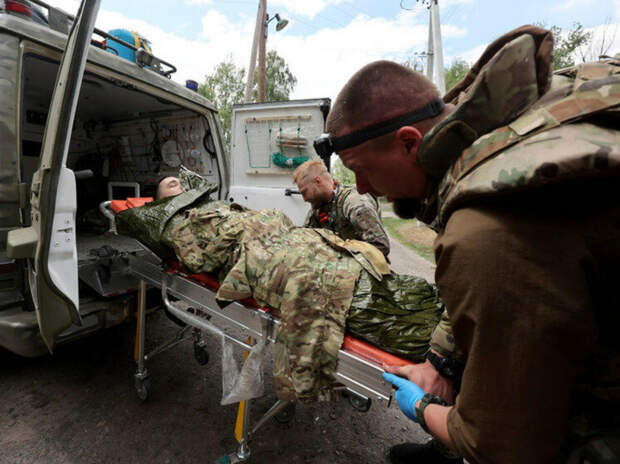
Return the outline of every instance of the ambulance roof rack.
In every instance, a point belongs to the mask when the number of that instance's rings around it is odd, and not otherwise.
[[[141,67],[148,66],[149,69],[168,78],[178,69],[175,66],[163,60],[156,57],[144,49],[136,46],[97,28],[95,28],[93,33],[105,39],[100,42],[95,40],[91,40],[91,45],[118,53],[113,47],[105,44],[105,40],[109,39],[113,41],[129,48],[136,52],[136,63]],[[49,5],[41,0],[28,0],[32,3],[40,6],[47,10],[48,14],[48,24],[51,29],[67,35],[75,17],[58,8]]]

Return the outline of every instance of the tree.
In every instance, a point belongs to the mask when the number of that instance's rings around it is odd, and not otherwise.
[[[455,58],[449,67],[445,69],[445,73],[444,75],[445,81],[446,91],[449,91],[452,87],[463,79],[470,70],[470,65],[465,61],[459,58]]]
[[[344,185],[355,185],[355,175],[352,171],[345,167],[340,158],[336,157],[331,167],[331,173],[333,178],[337,180]]]
[[[470,68],[470,65],[465,61],[459,58],[455,58],[449,67],[445,68],[445,75],[444,73],[446,90],[447,92],[466,75]],[[423,73],[423,67],[420,61],[421,55],[414,55],[409,57],[406,61],[401,64],[417,72]]]
[[[579,55],[583,62],[590,61],[595,61],[599,59],[599,57],[614,53],[611,47],[614,45],[618,30],[618,24],[614,24],[609,16],[604,24],[594,29],[591,33],[591,39],[588,44],[579,49]]]
[[[271,50],[266,54],[265,69],[265,101],[284,101],[289,99],[290,94],[297,83],[297,78],[291,72],[287,64],[283,58],[279,56],[275,50]],[[257,88],[253,93],[255,102],[257,99]],[[257,82],[257,76],[254,81]]]
[[[553,25],[550,29],[552,33],[554,41],[554,46],[553,69],[556,70],[575,65],[575,58],[578,50],[588,46],[592,38],[592,33],[585,31],[580,23],[576,22],[570,30],[565,35],[561,27]],[[581,60],[585,61],[583,55]],[[542,23],[541,27],[546,27]]]
[[[232,105],[244,102],[246,68],[238,68],[234,63],[231,55],[226,60],[218,64],[213,73],[206,76],[204,84],[199,87],[199,93],[212,101],[218,110],[220,122],[227,147],[230,147],[231,135],[231,121]],[[291,72],[286,61],[273,50],[267,53],[265,70],[266,96],[266,101],[283,101],[288,99],[297,82],[296,78]],[[255,84],[253,94],[253,102],[257,100],[257,90]]]
[[[204,84],[199,87],[199,93],[213,102],[218,110],[218,114],[226,144],[226,148],[230,146],[231,117],[232,105],[243,102],[245,86],[245,69],[236,67],[232,60],[232,56],[228,56],[226,60],[217,65],[214,72],[206,76]]]

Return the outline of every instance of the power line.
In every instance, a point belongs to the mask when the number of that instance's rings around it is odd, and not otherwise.
[[[355,18],[360,13],[370,17],[374,17],[369,12],[362,8],[358,6],[354,6],[347,3],[344,3],[340,5],[349,9],[354,10],[355,14]],[[337,5],[332,5],[335,6]]]
[[[340,27],[345,28],[346,26],[346,25],[332,19],[328,17],[323,13],[318,13],[317,16],[321,17],[325,19],[326,19],[334,24],[338,25]]]
[[[349,18],[354,19],[357,17],[355,16],[343,9],[338,5],[334,4],[332,6],[340,11],[344,14],[348,16]]]

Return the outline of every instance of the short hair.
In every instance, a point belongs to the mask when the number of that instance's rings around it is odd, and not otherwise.
[[[391,61],[379,60],[368,64],[355,73],[344,86],[338,95],[328,115],[326,123],[326,132],[339,136],[346,126],[352,131],[419,109],[440,96],[439,92],[434,84],[423,75],[407,67]],[[427,120],[414,124],[425,132],[435,124],[427,124]]]
[[[297,167],[293,174],[293,179],[294,183],[298,185],[307,181],[309,177],[320,176],[327,179],[330,175],[325,164],[322,160],[316,159],[312,159],[303,163]]]

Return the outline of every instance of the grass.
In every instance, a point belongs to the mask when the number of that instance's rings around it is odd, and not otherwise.
[[[417,225],[416,221],[402,219],[390,217],[383,217],[382,220],[390,235],[406,246],[410,248],[425,259],[435,264],[435,260],[432,243],[434,242],[435,233],[427,227],[422,225]]]

